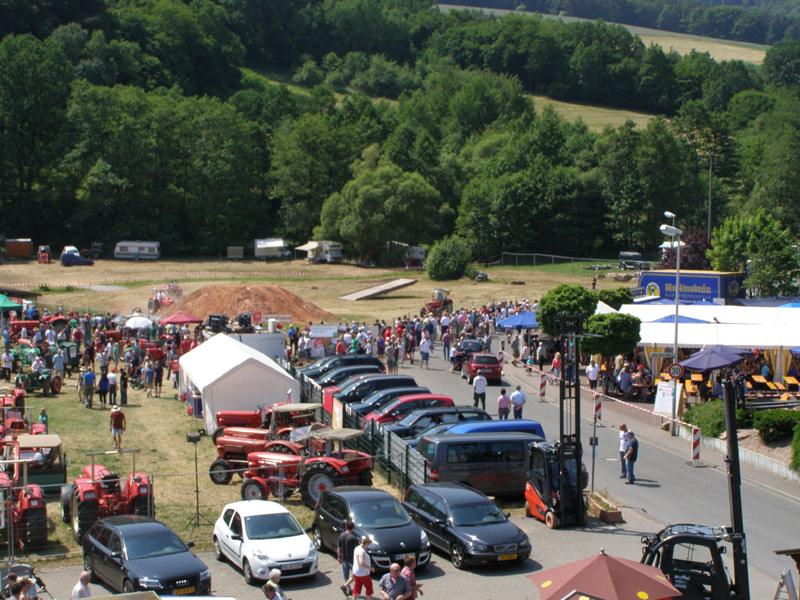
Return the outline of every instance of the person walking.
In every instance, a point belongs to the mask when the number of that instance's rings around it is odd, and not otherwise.
[[[481,374],[479,372],[473,380],[473,391],[474,407],[478,407],[480,402],[480,407],[485,411],[485,406],[487,379]]]
[[[401,566],[397,563],[391,563],[389,572],[383,575],[379,583],[379,590],[382,594],[383,600],[410,600],[412,591],[411,587],[407,579],[401,573]]]
[[[7,348],[4,352],[1,359],[2,363],[2,376],[5,382],[10,383],[10,378],[14,362],[14,358],[9,349]]]
[[[600,372],[600,368],[596,364],[594,360],[591,360],[589,365],[585,371],[589,386],[591,390],[596,390],[598,382]]]
[[[80,575],[79,580],[73,588],[71,595],[72,600],[77,600],[85,598],[91,598],[91,592],[89,588],[89,584],[91,575],[89,571],[83,571]]]
[[[345,532],[339,535],[337,542],[337,560],[342,567],[342,574],[344,582],[340,587],[346,597],[351,595],[352,591],[350,585],[353,581],[352,574],[354,553],[360,542],[359,538],[354,532],[354,521],[348,520],[345,525]]]
[[[619,427],[619,452],[621,471],[620,479],[623,479],[627,477],[627,473],[625,455],[626,451],[627,435],[628,430],[626,424],[622,423]]]
[[[375,569],[371,565],[371,560],[367,550],[371,542],[371,538],[366,535],[361,538],[359,546],[355,548],[353,560],[353,573],[354,579],[353,598],[358,598],[363,587],[365,594],[365,598],[373,599],[373,585],[371,575]]]
[[[423,362],[425,365],[425,369],[428,369],[429,363],[429,359],[431,348],[431,344],[430,340],[427,336],[423,335],[422,339],[419,346],[421,355],[420,362],[420,368],[423,368]]]
[[[113,366],[109,372],[107,377],[108,379],[108,397],[110,406],[116,405],[117,391],[117,377],[116,370]]]
[[[118,451],[122,449],[122,437],[126,428],[126,421],[125,414],[117,404],[111,409],[110,418],[110,427],[115,447]]]
[[[120,389],[120,399],[119,406],[126,406],[127,404],[128,375],[128,373],[123,369],[120,375],[120,381],[119,385]]]
[[[510,397],[506,394],[506,390],[504,387],[500,392],[497,402],[498,408],[498,418],[501,420],[507,420],[509,416],[511,403]]]
[[[627,473],[627,479],[626,484],[635,484],[634,465],[638,458],[638,441],[635,437],[634,432],[629,430],[627,433],[627,439],[625,447],[625,455],[624,455]]]
[[[452,341],[452,335],[447,327],[442,335],[441,339],[443,346],[443,356],[444,360],[448,360],[450,355],[450,349]]]
[[[65,360],[62,348],[59,348],[56,353],[53,357],[53,371],[55,375],[60,377],[63,382],[65,379]]]
[[[90,409],[92,408],[96,377],[91,367],[87,367],[83,377],[83,393],[86,407]]]
[[[108,392],[109,382],[107,373],[101,372],[100,378],[98,382],[97,389],[98,398],[102,409],[105,409]]]
[[[515,391],[511,395],[510,400],[513,407],[513,411],[514,419],[522,419],[523,409],[526,402],[526,396],[522,390],[520,385],[517,385]]]
[[[416,561],[415,557],[412,555],[406,555],[404,559],[404,566],[400,574],[407,579],[411,588],[411,593],[410,600],[416,600],[418,595],[424,595],[421,584],[417,582],[415,573]]]

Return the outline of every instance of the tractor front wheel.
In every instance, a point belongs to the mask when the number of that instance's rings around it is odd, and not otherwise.
[[[215,445],[216,445],[217,441],[217,439],[223,435],[224,433],[224,427],[219,427],[213,432],[212,436],[212,440]]]
[[[79,496],[78,489],[74,487],[72,496],[71,517],[73,534],[77,542],[80,544],[84,536],[91,526],[97,521],[98,515],[98,505],[97,501],[81,501]]]
[[[44,545],[47,537],[47,522],[46,509],[42,507],[27,510],[25,514],[25,527],[24,538],[26,548],[36,548]]]
[[[62,523],[71,523],[71,508],[72,502],[73,486],[69,485],[62,485],[60,493]]]
[[[316,463],[306,467],[300,482],[300,489],[302,498],[306,505],[313,508],[323,491],[346,484],[346,478],[332,466],[325,463]]]
[[[209,466],[209,475],[212,482],[218,485],[227,485],[231,481],[233,474],[231,471],[232,467],[231,463],[224,459],[217,459]]]
[[[52,380],[50,384],[51,389],[53,393],[58,394],[61,392],[62,386],[62,381],[60,376],[55,376]]]
[[[263,500],[267,499],[267,492],[264,487],[259,481],[252,479],[247,479],[242,483],[241,494],[243,500]]]

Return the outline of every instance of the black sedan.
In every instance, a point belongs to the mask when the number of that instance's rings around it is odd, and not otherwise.
[[[381,368],[375,365],[354,365],[350,366],[338,367],[327,372],[316,381],[322,388],[337,385],[338,385],[351,377],[368,374],[382,374]]]
[[[403,504],[413,518],[428,535],[431,545],[448,554],[454,566],[460,569],[467,565],[494,565],[525,560],[530,556],[531,548],[528,536],[519,528],[508,520],[508,515],[502,513],[492,501],[479,491],[457,483],[431,483],[422,485],[414,485],[408,488]]]
[[[332,357],[326,358],[324,363],[318,365],[315,363],[300,372],[312,379],[317,379],[336,368],[361,365],[372,365],[378,367],[383,372],[385,372],[385,366],[379,358],[373,356],[353,354],[354,355],[339,355]]]
[[[399,388],[389,388],[376,391],[364,398],[362,402],[354,403],[348,405],[350,410],[363,416],[380,409],[401,396],[415,394],[431,393],[428,388],[416,387],[401,387]]]
[[[138,516],[114,516],[96,522],[84,537],[83,544],[84,569],[90,573],[93,581],[101,580],[118,592],[129,593],[141,591],[152,591],[160,595],[210,595],[211,577],[208,567],[188,549],[194,544],[185,545],[171,529],[162,523],[151,518]]]
[[[312,527],[312,537],[318,550],[327,548],[335,551],[339,535],[344,532],[346,521],[352,519],[355,525],[354,532],[360,537],[368,534],[372,541],[367,551],[376,570],[388,571],[392,562],[403,562],[405,555],[413,555],[420,567],[426,566],[430,559],[430,546],[427,535],[412,519],[396,498],[386,491],[364,486],[342,486],[323,491],[316,506]]]

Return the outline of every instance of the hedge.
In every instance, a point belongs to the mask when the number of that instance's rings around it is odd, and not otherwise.
[[[800,424],[797,424],[794,429],[793,439],[791,444],[792,456],[790,464],[790,468],[800,473]]]
[[[795,427],[800,421],[800,411],[777,409],[772,410],[757,412],[754,418],[754,426],[759,432],[760,436],[765,443],[775,442],[792,439]]]

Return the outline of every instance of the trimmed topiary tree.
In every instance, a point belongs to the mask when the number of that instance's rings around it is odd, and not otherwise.
[[[471,259],[471,251],[467,242],[458,236],[451,236],[441,240],[434,245],[429,252],[426,264],[428,276],[435,281],[459,279],[463,275]]]
[[[562,284],[550,290],[544,295],[539,303],[537,318],[542,330],[553,337],[558,334],[555,327],[555,317],[562,315],[571,315],[585,313],[590,316],[595,312],[598,298],[597,294],[578,285]]]
[[[629,288],[621,286],[613,290],[600,290],[598,293],[599,300],[603,302],[618,311],[622,305],[633,303],[633,297]]]
[[[581,350],[591,354],[600,354],[607,356],[630,353],[640,341],[640,319],[632,315],[616,313],[596,314],[587,319],[586,333],[603,336],[598,338],[592,337],[583,338],[581,342]]]

